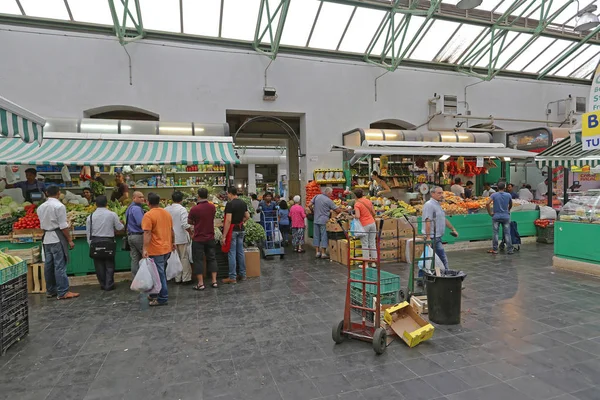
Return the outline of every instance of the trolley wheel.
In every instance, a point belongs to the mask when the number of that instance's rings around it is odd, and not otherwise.
[[[405,300],[409,301],[410,300],[409,298],[405,298],[405,294],[403,290],[400,290],[399,292],[399,296],[400,300]]]
[[[280,259],[284,259],[284,254],[281,254],[280,257]]]
[[[343,333],[344,320],[342,320],[338,323],[334,325],[332,329],[332,337],[334,341],[336,344],[340,344],[345,340],[345,336]]]
[[[373,337],[373,348],[375,352],[375,353],[379,355],[384,353],[386,349],[387,345],[387,334],[385,329],[380,327],[375,330]]]
[[[499,248],[500,250],[504,250],[505,248],[506,247],[504,243],[502,243],[504,242],[500,243]]]

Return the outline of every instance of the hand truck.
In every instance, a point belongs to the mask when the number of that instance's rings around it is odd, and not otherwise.
[[[261,221],[264,221],[264,226],[266,235],[266,239],[261,244],[259,248],[263,258],[266,259],[270,256],[275,256],[279,255],[280,259],[283,259],[285,255],[285,249],[282,241],[276,240],[279,232],[279,228],[277,222],[277,210],[263,212],[261,209]]]
[[[425,251],[423,253],[423,257],[417,256],[416,251],[417,228],[408,219],[406,215],[403,216],[412,229],[412,256],[408,282],[405,300],[410,303],[411,296],[421,296],[426,294],[424,286],[424,276],[417,276],[415,279],[415,268],[422,260],[425,271],[426,262],[431,260],[430,271],[435,270],[435,247],[434,240],[433,240],[425,234],[423,241],[419,242],[424,244],[424,250],[428,245],[433,249],[431,257],[427,257]],[[434,212],[434,219],[431,223],[433,224],[433,236],[435,239],[436,233],[435,220],[436,216]],[[417,282],[417,285],[423,289],[419,292],[415,292],[415,282]],[[421,224],[425,224],[424,220]]]
[[[364,253],[361,258],[352,257],[351,246],[351,236],[350,231],[345,230],[342,224],[338,221],[348,241],[348,266],[347,264],[348,273],[346,289],[346,296],[344,314],[344,319],[332,327],[332,337],[335,343],[339,344],[343,342],[345,338],[353,338],[372,343],[373,348],[376,354],[383,354],[387,346],[387,331],[381,326],[381,286],[380,281],[381,277],[380,258],[380,234],[383,223],[381,220],[376,239],[377,260],[373,260],[368,258],[364,258]],[[351,301],[351,284],[355,282],[362,284],[362,301],[361,305],[354,305]],[[377,291],[373,307],[367,307],[367,298],[366,285],[376,285]],[[353,279],[351,275],[351,267],[355,261],[362,263],[362,279]],[[366,269],[370,263],[376,263],[377,277],[375,281],[368,281],[366,275]],[[351,319],[352,310],[360,310],[362,315],[362,322],[353,322]],[[375,313],[373,322],[367,321],[367,312]]]

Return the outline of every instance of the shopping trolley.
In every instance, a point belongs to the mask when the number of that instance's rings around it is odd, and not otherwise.
[[[426,269],[428,260],[429,262],[429,270],[431,271],[435,270],[435,245],[430,237],[424,235],[424,239],[418,243],[423,245],[424,250],[427,246],[433,249],[431,256],[427,256],[425,250],[422,257],[416,254],[417,240],[417,231],[418,227],[415,227],[416,224],[411,223],[406,215],[403,216],[412,229],[412,251],[411,266],[409,272],[409,276],[405,299],[409,303],[412,296],[420,296],[425,295],[424,282],[425,284],[424,273]],[[423,264],[423,275],[419,274],[415,277],[415,269],[418,269],[418,265],[421,261]],[[436,236],[436,226],[435,222],[436,214],[434,211],[432,223],[433,227],[434,239]],[[422,289],[418,292],[415,291],[415,284]],[[425,224],[425,220],[421,223]]]
[[[381,325],[381,284],[380,235],[381,229],[378,230],[376,241],[377,259],[373,260],[368,258],[360,257],[354,257],[353,253],[350,249],[351,231],[345,229],[342,223],[338,219],[338,222],[344,233],[349,245],[347,250],[348,254],[348,272],[346,290],[346,296],[344,314],[344,319],[334,325],[332,329],[332,337],[335,343],[339,344],[343,342],[345,338],[353,338],[372,343],[373,349],[377,354],[381,354],[386,350],[387,344],[387,332]],[[352,283],[359,283],[362,288],[362,301],[360,305],[352,304],[351,297]],[[374,285],[376,288],[376,295],[371,307],[367,307],[367,285]],[[355,262],[361,263],[362,273],[360,279],[354,279],[351,268]],[[376,275],[375,279],[368,280],[367,273],[368,265],[375,263]],[[358,310],[362,313],[362,318],[361,322],[353,322],[351,316],[353,310]],[[372,322],[368,321],[367,313],[373,313],[374,317]],[[380,221],[380,229],[383,225],[383,221]],[[372,249],[363,249],[363,251],[368,250]]]
[[[261,223],[262,223],[266,233],[266,238],[262,243],[260,249],[263,258],[265,259],[270,256],[274,256],[279,255],[280,259],[283,259],[285,254],[281,232],[279,231],[277,219],[277,209],[270,211],[260,211],[261,217]]]

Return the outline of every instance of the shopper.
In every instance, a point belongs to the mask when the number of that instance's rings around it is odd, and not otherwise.
[[[273,234],[274,226],[277,221],[277,204],[273,201],[273,197],[270,192],[266,192],[263,196],[263,200],[259,204],[259,208],[261,221],[260,223],[265,230],[266,235],[267,239],[267,246],[269,247],[273,245]]]
[[[229,200],[225,208],[224,230],[223,243],[230,243],[228,255],[229,271],[229,276],[221,282],[228,284],[235,284],[237,281],[237,268],[239,268],[239,274],[240,280],[246,280],[246,272],[244,248],[244,224],[250,217],[245,202],[238,198],[236,187],[230,187],[228,191],[228,196]]]
[[[492,194],[496,192],[491,186],[492,185],[488,182],[487,182],[485,183],[484,184],[484,190],[482,194],[482,197],[488,197]]]
[[[282,236],[283,240],[283,245],[286,246],[289,244],[290,226],[290,222],[288,204],[284,199],[279,202],[278,217],[278,226]]]
[[[323,192],[313,198],[310,206],[314,215],[314,223],[313,242],[316,252],[316,258],[321,258],[326,259],[330,257],[327,254],[328,239],[327,235],[326,226],[327,221],[329,220],[331,211],[333,211],[337,214],[340,210],[331,199],[330,197],[333,191],[331,187],[326,187],[321,191]]]
[[[94,204],[95,202],[91,189],[87,188],[85,188],[84,190],[83,188],[83,193],[82,197],[86,199],[87,200],[89,205]]]
[[[191,283],[192,279],[192,269],[189,259],[188,246],[190,246],[190,235],[192,232],[191,226],[188,222],[188,212],[186,208],[182,206],[183,196],[182,192],[176,190],[172,195],[172,204],[166,207],[165,210],[171,215],[173,222],[173,227],[175,234],[175,243],[177,250],[177,252],[183,267],[182,273],[175,278],[175,283]]]
[[[189,223],[193,225],[193,230],[192,253],[194,272],[197,278],[197,284],[192,288],[195,290],[205,290],[204,279],[204,263],[206,258],[206,271],[211,274],[212,281],[211,286],[214,288],[218,288],[217,277],[216,245],[214,233],[214,220],[216,212],[216,208],[212,203],[208,202],[208,191],[205,187],[198,190],[198,202],[196,206],[192,207],[189,214]]]
[[[142,257],[146,258],[150,257],[156,265],[161,283],[161,289],[158,295],[151,295],[150,306],[158,306],[167,305],[168,301],[168,291],[166,277],[166,265],[171,252],[175,250],[175,237],[171,215],[166,211],[160,207],[160,196],[152,192],[148,194],[148,204],[150,209],[144,216],[142,222],[143,236],[144,240]]]
[[[511,195],[505,191],[505,184],[501,181],[498,185],[498,192],[491,195],[486,204],[487,212],[492,216],[493,226],[493,232],[492,249],[487,252],[491,254],[498,254],[498,238],[499,226],[502,225],[504,233],[504,241],[508,249],[507,254],[513,254],[513,249],[510,231],[510,211],[513,205]],[[493,212],[491,206],[493,202]]]
[[[108,201],[106,196],[102,195],[96,199],[97,209],[87,218],[86,225],[86,234],[88,242],[91,245],[97,242],[109,240],[114,242],[115,232],[121,231],[125,228],[123,224],[119,219],[117,214],[111,211],[106,208]],[[111,257],[93,259],[97,278],[102,290],[109,291],[114,290],[115,254]]]
[[[459,197],[464,198],[465,190],[462,186],[462,182],[461,178],[457,177],[454,180],[454,184],[452,185],[450,190],[455,196]]]
[[[46,190],[48,199],[36,209],[40,222],[40,226],[44,233],[42,241],[45,259],[45,265],[44,274],[46,282],[47,298],[56,297],[60,300],[79,297],[79,293],[69,292],[69,281],[67,276],[66,267],[69,260],[69,250],[74,248],[75,245],[70,235],[69,226],[67,221],[66,208],[58,199],[60,196],[60,189],[56,185],[51,185]]]
[[[510,195],[512,199],[517,199],[518,197],[518,195],[514,186],[512,183],[508,183],[506,192]]]
[[[527,184],[524,187],[519,190],[518,194],[518,198],[522,200],[528,201],[532,201],[534,198],[533,194],[531,191],[531,185]]]
[[[133,193],[132,203],[128,208],[126,212],[126,227],[128,243],[130,248],[131,268],[132,276],[134,278],[139,268],[139,263],[142,257],[143,247],[143,236],[142,221],[144,214],[143,205],[145,201],[144,194],[141,192],[137,191]]]
[[[252,217],[254,221],[260,223],[261,219],[261,214],[257,211],[260,203],[256,194],[252,194],[251,197],[251,204],[255,212],[253,216]]]
[[[40,199],[44,199],[44,192],[46,191],[46,187],[45,183],[37,180],[37,172],[35,168],[29,168],[25,170],[26,181],[17,182],[13,184],[6,184],[6,188],[20,188],[24,197],[26,201],[30,202],[36,199],[32,198],[32,194],[37,194]],[[6,182],[6,178],[1,178],[0,180],[4,180]]]
[[[354,217],[359,220],[365,231],[367,233],[360,238],[363,258],[375,261],[377,260],[377,247],[376,243],[377,233],[377,229],[374,217],[376,214],[372,202],[364,197],[363,189],[355,189],[354,192],[356,199],[354,206]]]
[[[292,243],[295,252],[304,253],[305,251],[303,248],[304,243],[305,225],[306,214],[304,208],[300,205],[301,198],[297,195],[293,197],[294,203],[290,210],[289,215],[291,221],[292,233]]]
[[[473,182],[469,180],[469,181],[466,182],[464,192],[464,199],[472,199],[473,195]]]
[[[441,206],[444,196],[443,189],[435,185],[431,190],[431,199],[427,201],[423,207],[422,216],[422,221],[425,221],[422,225],[422,232],[425,236],[426,240],[432,240],[433,244],[433,249],[442,262],[446,270],[448,270],[448,260],[442,242],[442,238],[445,232],[446,227],[451,229],[453,236],[458,237],[458,233],[449,220],[446,218],[445,213]]]
[[[387,196],[391,194],[391,189],[385,180],[381,178],[381,177],[377,171],[372,171],[372,191],[375,196]]]

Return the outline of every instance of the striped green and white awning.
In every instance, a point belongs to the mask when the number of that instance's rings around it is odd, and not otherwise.
[[[555,168],[561,166],[568,168],[575,166],[581,167],[587,165],[594,167],[600,164],[600,150],[583,150],[581,141],[572,144],[571,138],[567,137],[545,150],[536,157],[536,162],[539,168],[543,168],[550,167]]]
[[[37,142],[41,145],[43,138],[43,128],[46,122],[43,118],[17,105],[0,96],[0,135],[10,138],[14,138],[19,137],[23,141],[27,143],[32,143]]]
[[[59,134],[49,133],[40,147],[32,148],[18,139],[0,139],[0,164],[7,165],[63,165],[86,166],[161,165],[224,164],[237,164],[239,161],[234,151],[231,137],[209,138],[193,137],[185,138],[137,135],[118,135],[118,139],[113,139],[116,135],[104,135],[82,134],[80,138],[72,139],[75,134],[70,134],[70,139],[63,138],[68,134]]]

